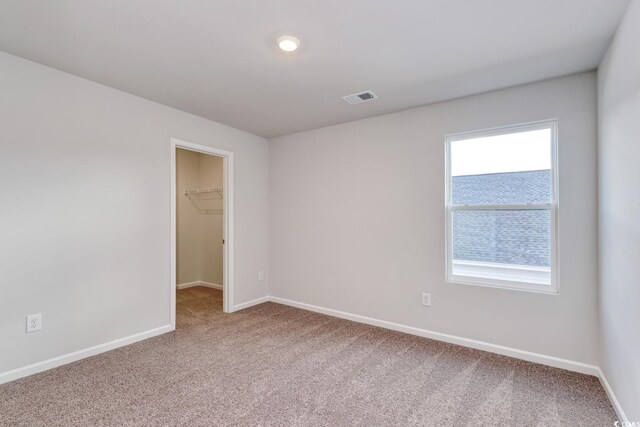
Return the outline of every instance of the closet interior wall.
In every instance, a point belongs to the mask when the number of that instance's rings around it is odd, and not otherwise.
[[[199,211],[192,201],[185,195],[185,191],[223,187],[223,158],[182,149],[177,149],[176,157],[177,183],[177,284],[182,285],[195,282],[202,282],[222,286],[223,282],[223,215],[221,211],[204,213]],[[210,198],[219,196],[215,195],[203,195],[204,200],[201,206],[210,207],[223,206]]]

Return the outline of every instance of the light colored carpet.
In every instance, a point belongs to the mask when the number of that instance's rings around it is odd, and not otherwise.
[[[260,425],[299,426],[612,426],[616,417],[603,389],[596,378],[330,317],[268,302],[233,314],[223,314],[221,291],[198,287],[178,291],[178,331],[0,386],[0,426],[77,425],[92,426],[164,425],[187,426],[256,426]]]

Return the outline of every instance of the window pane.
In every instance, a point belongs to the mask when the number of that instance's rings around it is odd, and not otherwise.
[[[481,210],[476,211],[452,211],[452,245],[453,257],[452,274],[458,276],[477,277],[540,284],[550,284],[551,251],[550,232],[550,210]]]
[[[452,141],[450,146],[451,166],[451,204],[458,205],[498,204],[542,204],[551,202],[551,129],[543,129],[532,131],[512,133],[494,136],[473,138]]]

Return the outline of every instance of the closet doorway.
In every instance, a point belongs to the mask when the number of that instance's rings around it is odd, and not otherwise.
[[[172,138],[171,143],[171,310],[171,327],[176,328],[176,305],[177,303],[181,321],[190,322],[189,316],[206,318],[209,314],[233,311],[233,258],[233,226],[233,153],[210,147]]]

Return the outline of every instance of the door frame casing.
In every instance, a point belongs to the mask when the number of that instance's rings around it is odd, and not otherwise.
[[[178,148],[223,158],[223,237],[224,241],[223,250],[223,312],[228,313],[233,312],[234,278],[233,246],[234,244],[233,227],[234,211],[233,152],[205,145],[198,144],[172,137],[170,138],[171,160],[171,268],[170,320],[171,329],[175,330],[176,324],[177,254],[177,213],[176,152]]]

